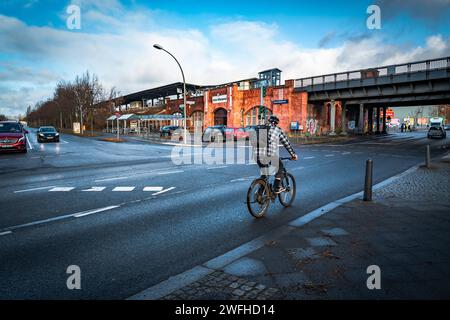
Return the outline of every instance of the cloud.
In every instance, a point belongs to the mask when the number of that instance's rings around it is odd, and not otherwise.
[[[429,37],[424,45],[416,47],[386,44],[382,38],[362,36],[358,37],[336,35],[337,39],[344,38],[339,45],[331,46],[330,41],[336,42],[331,35],[322,39],[323,46],[318,48],[305,48],[292,41],[286,40],[277,25],[254,21],[236,21],[215,24],[204,30],[169,28],[160,27],[154,17],[154,12],[142,10],[136,11],[126,11],[118,1],[110,1],[101,6],[94,1],[77,1],[82,7],[82,30],[76,31],[28,25],[16,18],[0,15],[0,55],[14,57],[0,64],[0,113],[23,113],[27,106],[52,95],[54,87],[59,80],[71,80],[87,70],[98,75],[100,80],[106,88],[114,86],[124,94],[182,80],[177,64],[170,56],[153,48],[154,43],[161,44],[175,55],[183,66],[188,82],[199,84],[216,84],[256,76],[260,70],[277,67],[283,70],[283,79],[290,79],[394,63],[398,63],[449,55],[450,40],[439,34]],[[101,32],[93,32],[91,27],[97,28]]]

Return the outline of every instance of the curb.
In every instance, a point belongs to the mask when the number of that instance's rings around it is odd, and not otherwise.
[[[362,197],[363,191],[351,195],[329,203],[302,216],[290,222],[286,225],[277,228],[269,232],[242,245],[191,269],[172,277],[126,299],[129,300],[158,300],[169,294],[190,284],[215,271],[219,270],[241,258],[261,248],[270,240],[277,239],[295,229],[301,227],[318,218],[328,213],[346,203]],[[414,166],[403,172],[387,179],[373,186],[373,190],[377,190],[384,187],[400,178],[417,170],[421,164]]]

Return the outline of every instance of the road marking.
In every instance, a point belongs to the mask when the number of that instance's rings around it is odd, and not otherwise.
[[[4,236],[10,234],[12,234],[12,231],[6,231],[4,232],[0,232],[0,236]]]
[[[236,182],[241,182],[250,180],[247,178],[238,178],[240,179],[235,179],[230,181],[231,183]]]
[[[159,192],[163,190],[165,188],[161,187],[146,187],[142,190],[145,192]]]
[[[174,171],[160,172],[156,174],[160,175],[166,175],[179,173],[183,173],[185,171],[181,170],[176,170]]]
[[[90,215],[97,213],[106,211],[114,209],[119,207],[121,206],[111,206],[107,207],[94,210],[88,211],[81,213],[73,215],[76,218],[84,217]]]
[[[316,158],[313,156],[309,157],[302,158],[305,160],[314,159]]]
[[[333,157],[336,155],[332,154],[327,154],[329,155],[325,155],[325,157]]]
[[[226,168],[229,166],[219,166],[217,167],[210,167],[206,169],[208,170],[212,170]]]
[[[100,192],[105,190],[107,188],[105,187],[92,187],[92,188],[84,190],[81,191],[83,192]]]
[[[70,142],[68,142],[64,140],[60,139],[60,143],[68,144]]]
[[[33,148],[27,135],[27,139],[26,139],[30,149],[33,150]]]
[[[130,192],[134,190],[136,188],[134,187],[117,187],[112,190],[114,192]]]
[[[42,187],[30,189],[22,190],[14,191],[14,193],[20,193],[39,190],[51,189],[56,187],[54,186],[50,186],[46,187]]]
[[[152,196],[154,196],[162,194],[170,191],[174,189],[175,189],[175,187],[171,187],[171,188],[166,189],[156,193],[152,194]]]
[[[128,179],[128,177],[115,177],[113,178],[109,178],[97,180],[94,181],[96,182],[104,182],[108,181],[121,180]]]
[[[75,189],[75,187],[56,187],[50,190],[48,191],[51,192],[69,192]]]
[[[351,154],[351,152],[343,152],[342,155],[346,155]]]

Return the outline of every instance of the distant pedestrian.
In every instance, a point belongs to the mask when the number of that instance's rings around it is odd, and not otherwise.
[[[408,125],[408,131],[411,132],[412,132],[411,125]]]
[[[402,123],[400,127],[402,134],[404,131],[404,124]]]

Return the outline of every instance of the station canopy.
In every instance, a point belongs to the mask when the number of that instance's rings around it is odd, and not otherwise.
[[[168,97],[170,96],[174,96],[178,94],[182,94],[183,84],[182,82],[177,82],[171,84],[134,93],[128,95],[122,96],[123,104],[127,104],[132,102],[145,100],[149,100]],[[191,84],[186,83],[186,91],[194,91],[203,89],[204,87],[202,86]]]
[[[172,120],[178,120],[183,119],[183,115],[168,115],[164,114],[146,115],[128,114],[126,114],[121,116],[118,120],[122,121],[125,120],[142,120],[140,121],[147,120],[163,121]],[[117,117],[114,115],[107,119],[107,121],[112,121],[117,120]]]

